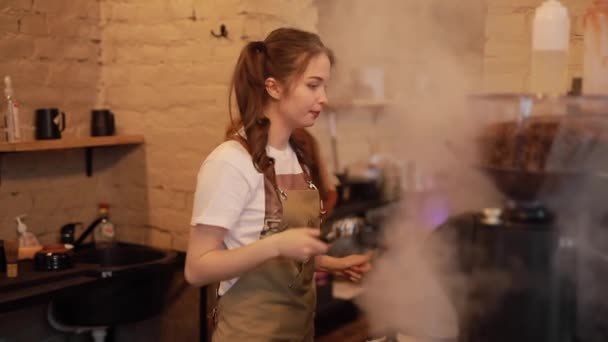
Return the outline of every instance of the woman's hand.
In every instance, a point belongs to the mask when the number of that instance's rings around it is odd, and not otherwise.
[[[324,255],[317,257],[316,263],[319,270],[329,272],[335,273],[335,274],[349,278],[352,282],[357,282],[361,280],[363,275],[371,270],[371,259],[374,253],[370,251],[365,254],[350,255],[345,257],[338,258]]]
[[[327,244],[319,240],[320,233],[319,229],[307,228],[292,228],[277,234],[268,237],[268,239],[273,239],[273,245],[276,247],[276,256],[282,256],[302,261],[308,260],[310,258],[327,252],[328,248]]]
[[[371,259],[373,256],[373,252],[369,252],[362,255],[350,255],[342,258],[345,266],[347,266],[342,270],[337,273],[349,278],[352,282],[359,282],[362,278],[364,274],[368,272],[372,269],[371,264]]]

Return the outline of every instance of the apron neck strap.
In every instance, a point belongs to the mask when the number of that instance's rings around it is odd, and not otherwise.
[[[295,153],[299,163],[303,171],[303,175],[307,183],[317,189],[317,187],[313,183],[310,168],[305,161],[305,158],[302,151],[298,148],[293,146],[292,137],[289,142],[293,149]],[[270,160],[272,167],[269,167],[262,171],[265,177],[267,177],[278,190],[278,186],[276,180],[276,175],[274,165],[274,159],[270,157]],[[239,134],[234,134],[231,139],[235,140],[241,144],[248,152],[251,156],[251,150],[249,145],[245,139]]]
[[[308,165],[304,161],[305,159],[302,152],[299,148],[293,148],[299,163],[303,171],[303,175],[305,180],[308,184],[310,189],[313,189],[319,191],[313,182],[310,169]],[[266,178],[270,181],[274,188],[280,203],[282,202],[281,197],[285,195],[284,191],[279,188],[276,180],[276,176],[274,164],[274,159],[270,158],[271,167],[268,167],[264,170],[262,172]],[[245,139],[240,134],[236,134],[231,137],[241,144],[248,152],[251,156],[251,150],[249,145]],[[320,200],[320,211],[322,217],[325,213],[322,200]],[[290,138],[290,144],[292,144],[292,138]]]

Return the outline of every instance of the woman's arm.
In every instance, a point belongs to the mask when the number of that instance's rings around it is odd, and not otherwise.
[[[342,272],[348,270],[360,270],[365,272],[369,270],[370,261],[373,255],[372,251],[362,255],[356,254],[338,258],[326,255],[320,255],[315,257],[316,267],[317,271],[330,272]]]
[[[330,272],[339,275],[348,277],[351,281],[356,282],[360,281],[365,273],[369,272],[371,269],[371,259],[373,255],[373,252],[369,252],[364,255],[351,255],[339,258],[323,255],[317,256],[315,259],[317,271]]]
[[[320,255],[315,258],[315,265],[317,271],[326,272],[334,272],[341,271],[344,269],[348,268],[344,259],[345,258],[339,258],[333,257],[326,255]]]
[[[247,270],[252,268],[273,257],[277,256],[277,250],[273,247],[268,239],[261,240],[246,246],[232,250],[226,250],[223,241],[227,230],[221,227],[206,225],[198,225],[191,228],[189,243],[186,259],[185,276],[186,280],[193,285],[200,286],[219,281],[233,278]]]
[[[187,281],[196,286],[203,286],[211,283],[236,277],[249,270],[274,257],[283,256],[299,260],[304,260],[327,251],[327,246],[318,239],[319,232],[315,229],[305,228],[290,229],[286,231],[235,249],[226,249],[223,242],[227,230],[221,227],[206,225],[195,225],[191,230],[186,260],[185,275]]]

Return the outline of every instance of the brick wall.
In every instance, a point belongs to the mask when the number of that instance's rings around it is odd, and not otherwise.
[[[488,91],[509,92],[521,92],[527,89],[530,59],[531,37],[531,27],[535,8],[541,4],[543,0],[488,0],[488,11],[486,19],[486,41],[484,57],[484,86]],[[583,29],[582,16],[592,0],[560,0],[568,8],[571,21],[571,38],[569,60],[569,79],[582,76],[582,59]]]
[[[291,25],[313,30],[318,28],[324,39],[337,52],[338,60],[331,91],[339,96],[348,91],[348,80],[360,65],[383,65],[387,71],[387,98],[411,100],[419,81],[411,72],[420,66],[422,55],[413,47],[421,44],[425,31],[424,15],[408,18],[401,13],[429,13],[415,1],[386,1],[376,4],[336,1],[329,2],[241,1],[80,1],[76,5],[69,1],[13,0],[3,2],[0,11],[0,73],[13,76],[17,97],[22,103],[23,131],[31,137],[33,109],[41,107],[59,107],[66,112],[68,120],[65,136],[87,135],[89,110],[94,107],[110,107],[116,112],[118,133],[144,134],[146,147],[106,149],[96,152],[94,178],[84,177],[82,150],[5,155],[0,166],[2,181],[0,188],[0,237],[11,238],[14,232],[13,216],[28,213],[28,224],[46,243],[56,239],[56,232],[62,223],[74,220],[88,222],[95,216],[96,204],[103,200],[109,201],[122,239],[184,249],[187,243],[187,229],[196,171],[204,157],[222,138],[222,132],[227,120],[227,84],[236,56],[245,40],[259,39],[276,26]],[[474,43],[468,62],[474,72],[483,69],[483,89],[494,91],[522,91],[527,78],[530,21],[533,9],[541,0],[490,0],[480,9],[487,14],[483,23],[472,25],[485,36],[485,46]],[[364,112],[338,117],[342,165],[364,158],[374,147],[381,152],[398,150],[391,142],[404,133],[402,129],[416,113],[407,113],[407,107],[389,108],[388,115],[379,115],[375,131],[371,116]],[[572,16],[573,30],[570,63],[572,77],[581,74],[581,15],[588,2],[566,0]],[[322,118],[313,130],[324,146],[324,154],[329,158],[327,120]],[[209,34],[221,24],[227,25],[230,39],[217,39]]]
[[[0,0],[0,75],[12,77],[16,97],[21,104],[22,130],[26,138],[33,138],[33,112],[35,108],[58,107],[66,113],[66,129],[63,136],[76,136],[88,134],[88,113],[97,101],[100,74],[101,32],[99,25],[99,6],[96,1],[42,0]],[[56,241],[60,225],[70,220],[89,221],[96,215],[95,205],[100,199],[97,194],[98,179],[84,176],[83,151],[52,152],[2,155],[0,166],[0,239],[16,239],[14,216],[27,213],[27,223],[43,242]]]
[[[461,2],[402,0],[386,0],[380,2],[338,0],[320,3],[320,33],[336,51],[338,61],[330,88],[331,94],[330,99],[351,96],[357,99],[365,99],[366,95],[353,92],[356,75],[359,69],[367,67],[382,67],[385,72],[385,94],[389,104],[376,114],[368,109],[345,109],[337,112],[339,168],[365,160],[375,152],[405,161],[439,156],[428,142],[431,137],[447,136],[442,130],[454,128],[445,126],[446,122],[453,121],[449,108],[433,108],[449,101],[447,97],[470,90],[479,83],[481,78],[484,35],[485,2],[476,0]],[[321,139],[325,155],[329,157],[328,120],[322,117],[314,132]]]
[[[24,153],[3,156],[1,167],[2,181],[0,188],[0,238],[15,238],[14,215],[28,213],[28,224],[44,243],[55,241],[60,224],[70,221],[90,222],[96,216],[96,206],[99,201],[110,201],[112,218],[117,224],[119,239],[184,250],[187,242],[195,177],[203,159],[222,139],[222,133],[228,121],[227,102],[229,76],[242,46],[248,40],[261,39],[275,27],[294,26],[310,30],[316,30],[317,10],[312,0],[300,1],[135,0],[131,1],[7,0],[0,2],[0,73],[13,75],[16,94],[23,104],[24,128],[33,136],[31,117],[35,107],[60,107],[68,116],[68,127],[64,136],[88,135],[89,110],[94,107],[109,107],[115,112],[118,134],[143,134],[147,142],[141,147],[102,148],[94,151],[94,175],[90,179],[84,176],[83,150]],[[128,340],[136,336],[170,341],[176,336],[196,338],[198,300],[196,290],[182,292],[189,300],[176,304],[162,321],[154,320],[123,327],[116,333],[118,338]],[[61,341],[69,337],[49,331],[43,316],[31,316],[42,327],[32,332],[39,339]],[[225,24],[229,33],[228,40],[211,37],[210,30],[218,31],[220,24]],[[0,338],[22,336],[0,327]],[[15,314],[2,316],[7,321],[20,318]],[[160,331],[158,335],[150,336],[150,331]]]
[[[247,40],[261,39],[274,28],[281,26],[294,26],[315,31],[318,12],[312,1],[164,1],[158,0],[129,2],[109,0],[101,3],[101,23],[103,45],[101,83],[103,103],[117,112],[118,132],[144,134],[146,141],[145,152],[141,161],[146,167],[135,184],[128,179],[116,179],[133,173],[126,168],[121,172],[107,174],[116,185],[112,190],[114,202],[121,211],[116,213],[116,221],[133,227],[121,230],[124,239],[142,239],[146,243],[163,247],[186,248],[194,187],[197,173],[203,159],[222,139],[228,119],[227,103],[229,78],[241,48]],[[221,24],[227,25],[228,39],[211,36],[211,29],[218,33]],[[143,219],[144,229],[139,224]],[[143,210],[145,218],[140,217]]]
[[[91,179],[84,175],[83,151],[77,150],[4,155],[0,167],[0,238],[15,238],[13,216],[26,213],[30,227],[45,242],[55,241],[60,225],[68,221],[92,221],[98,201],[110,201],[121,240],[136,241],[158,246],[185,249],[196,173],[203,159],[221,139],[227,120],[228,80],[239,51],[245,41],[262,38],[273,28],[286,25],[319,31],[324,39],[337,53],[339,60],[331,90],[334,94],[347,93],[352,70],[363,64],[384,66],[387,70],[387,97],[398,100],[385,115],[380,115],[374,132],[372,117],[362,112],[339,117],[340,149],[343,165],[368,155],[370,141],[375,141],[379,151],[401,151],[400,138],[412,123],[426,120],[424,113],[413,110],[407,105],[420,100],[413,96],[425,82],[411,75],[423,65],[427,56],[418,52],[422,38],[433,32],[434,27],[423,20],[430,15],[451,18],[450,14],[433,11],[413,0],[358,1],[202,0],[102,0],[0,0],[0,77],[10,73],[22,107],[23,129],[31,138],[33,109],[41,107],[58,107],[66,112],[68,120],[65,136],[88,135],[89,110],[94,107],[109,107],[115,111],[118,133],[145,135],[146,145],[138,148],[106,148],[95,151],[95,173]],[[505,91],[523,90],[527,71],[530,12],[541,0],[490,0],[471,3],[471,8],[459,6],[460,11],[469,10],[482,21],[468,20],[468,30],[460,34],[448,35],[447,42],[465,45],[464,54],[459,57],[467,73],[479,78],[486,89]],[[570,63],[572,75],[580,75],[581,14],[589,1],[564,0],[573,17],[572,53]],[[328,158],[329,144],[326,118],[313,129],[320,141]],[[221,23],[229,30],[229,39],[218,39],[210,36],[210,30],[218,30]],[[412,13],[420,13],[419,17],[407,17]]]
[[[386,93],[390,103],[376,118],[365,110],[343,110],[337,115],[340,167],[366,159],[373,151],[394,156],[404,162],[413,161],[423,164],[445,164],[445,153],[435,143],[447,137],[459,139],[458,131],[465,131],[467,123],[465,119],[461,124],[455,123],[455,106],[441,106],[441,102],[450,103],[445,94],[464,94],[477,91],[502,92],[521,92],[526,90],[530,53],[531,23],[535,9],[543,0],[475,0],[454,3],[442,1],[388,0],[374,3],[362,0],[336,0],[319,3],[319,32],[336,52],[338,60],[330,90],[331,98],[340,98],[353,89],[351,84],[353,73],[362,66],[381,66],[386,70]],[[572,29],[569,60],[570,78],[582,75],[582,15],[591,1],[563,0],[570,12]],[[321,139],[324,155],[330,159],[328,119],[322,117],[314,128],[315,135]],[[463,66],[461,70],[454,68],[455,64]],[[427,165],[427,169],[437,168]],[[467,78],[471,83],[462,81]]]
[[[23,129],[31,139],[33,110],[40,107],[59,107],[67,113],[67,128],[63,136],[83,136],[88,134],[89,111],[93,108],[109,107],[115,112],[118,134],[144,134],[146,146],[138,148],[106,148],[95,151],[93,178],[84,176],[83,150],[4,155],[0,167],[2,178],[0,189],[0,238],[14,238],[14,216],[25,213],[30,227],[45,242],[55,241],[60,224],[70,221],[90,222],[96,214],[96,204],[101,201],[110,201],[112,216],[117,225],[120,239],[165,247],[186,248],[189,219],[196,173],[203,159],[222,138],[222,133],[228,120],[227,107],[228,83],[237,55],[245,41],[261,38],[278,26],[294,26],[311,30],[316,30],[317,12],[312,1],[287,2],[274,0],[260,1],[78,1],[11,0],[2,2],[0,10],[0,73],[12,75],[17,97],[22,103]],[[220,24],[226,24],[229,34],[228,40],[211,37],[210,30],[219,31]]]

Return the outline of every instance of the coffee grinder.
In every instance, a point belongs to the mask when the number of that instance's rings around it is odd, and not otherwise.
[[[608,97],[547,97],[517,94],[471,96],[470,110],[479,128],[469,142],[476,155],[473,167],[482,170],[504,196],[504,206],[497,208],[485,208],[451,217],[435,230],[434,237],[444,239],[455,249],[453,258],[458,270],[465,280],[464,290],[454,291],[454,301],[460,316],[460,341],[521,342],[608,341],[608,305],[603,297],[589,298],[588,285],[582,285],[580,280],[603,271],[608,276],[608,245],[597,249],[595,254],[588,253],[587,244],[581,243],[584,233],[599,224],[586,220],[588,208],[583,204],[590,186],[600,195],[603,183],[608,183],[608,167],[602,170],[603,160],[608,161],[608,148],[601,154],[603,146],[608,140]],[[594,284],[605,289],[608,281],[593,279]]]

